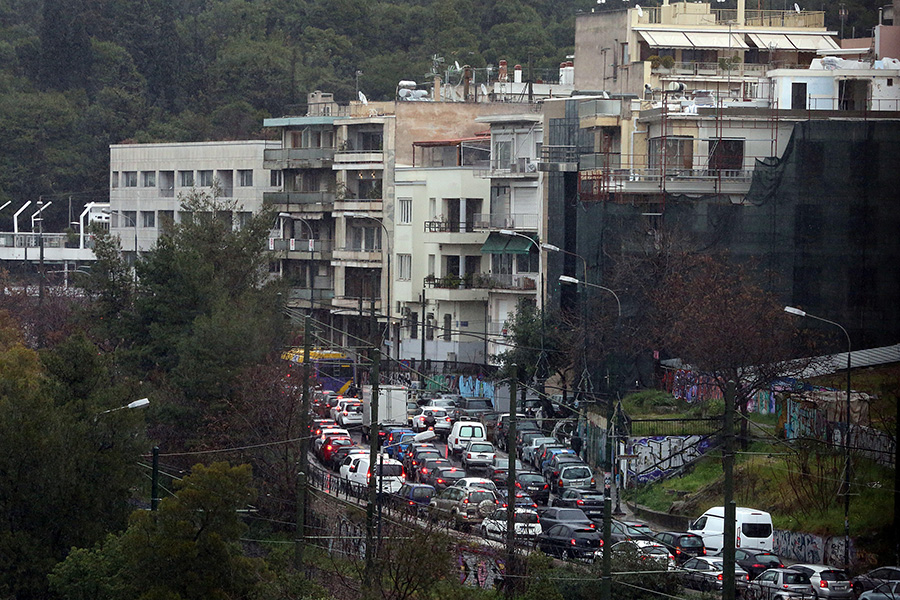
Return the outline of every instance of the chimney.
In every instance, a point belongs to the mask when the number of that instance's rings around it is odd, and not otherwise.
[[[463,69],[464,71],[464,79],[463,100],[468,101],[469,97],[471,80],[473,75],[472,69],[469,65],[465,65]]]
[[[522,69],[521,65],[515,65],[514,68],[514,82],[517,83],[522,83]]]
[[[507,60],[499,60],[499,81],[504,83],[508,81],[508,75]]]
[[[435,75],[434,79],[433,94],[433,102],[441,102],[441,78],[439,75]]]
[[[742,28],[745,24],[745,16],[746,0],[737,0],[737,10],[736,25]]]

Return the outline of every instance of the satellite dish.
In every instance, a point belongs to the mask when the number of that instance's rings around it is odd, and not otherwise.
[[[480,90],[483,96],[487,96],[488,95],[488,91],[486,86],[483,82],[481,85],[480,83]]]
[[[597,0],[597,4],[605,4],[605,1],[607,0]]]
[[[638,4],[636,4],[635,7],[638,13],[639,17],[641,17],[643,16],[643,12],[642,7]]]
[[[797,14],[801,13],[801,10],[798,4],[796,3],[794,3],[794,9]]]
[[[412,91],[406,88],[402,88],[398,91],[398,95],[402,98],[407,98],[410,94],[411,92]]]
[[[461,70],[461,68],[458,62],[459,61],[454,61],[454,64],[457,71]]]
[[[358,91],[358,96],[360,101],[363,105],[367,105],[368,103],[367,99],[365,95],[362,91]]]

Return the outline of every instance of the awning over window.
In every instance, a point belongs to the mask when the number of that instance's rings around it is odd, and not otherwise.
[[[686,31],[685,34],[696,49],[709,49],[713,50],[724,49],[748,49],[748,45],[743,41],[743,35],[737,32],[726,32],[700,32]]]
[[[693,48],[693,45],[687,37],[681,32],[643,31],[638,31],[639,35],[647,42],[650,47],[659,48]]]
[[[784,34],[758,34],[750,33],[749,36],[752,42],[761,50],[773,49],[774,50],[794,50],[795,48]]]
[[[821,35],[799,34],[787,34],[787,37],[797,50],[814,52],[813,51],[821,50],[838,49],[839,47],[829,36]]]
[[[510,236],[502,234],[498,232],[491,232],[481,249],[481,253],[500,254],[528,254],[533,245],[529,238],[518,236]]]

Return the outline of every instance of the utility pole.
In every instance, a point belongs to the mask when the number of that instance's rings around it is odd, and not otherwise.
[[[723,600],[735,600],[735,551],[736,505],[733,498],[734,494],[733,468],[734,460],[734,418],[736,387],[735,381],[731,380],[727,382],[723,420],[724,440],[723,464],[724,486],[724,516],[723,539]]]
[[[151,507],[151,511],[155,511],[158,509],[159,499],[159,447],[155,445],[152,449],[151,489],[151,497],[150,501]]]
[[[309,413],[310,409],[309,386],[311,338],[310,315],[306,314],[304,320],[304,336],[303,359],[301,382],[301,431],[299,455],[299,471],[297,475],[297,488],[296,531],[294,565],[297,570],[302,567],[303,548],[305,540],[306,503],[307,505],[306,489],[308,465],[308,437],[310,433]]]
[[[604,478],[604,507],[603,518],[602,555],[601,600],[612,600],[611,587],[611,577],[612,569],[610,548],[611,544],[612,508],[611,496],[613,487],[611,480],[606,484],[606,474],[612,477],[613,429],[613,399],[609,396],[607,410],[607,443]]]
[[[422,322],[421,337],[421,365],[420,369],[425,373],[425,354],[426,346],[425,342],[426,338],[426,303],[425,290],[423,287],[421,298],[421,318]]]
[[[377,348],[373,353],[373,360],[370,379],[371,383],[370,422],[369,435],[370,451],[368,485],[368,500],[366,514],[366,543],[365,558],[366,562],[364,586],[371,586],[375,576],[374,572],[375,562],[375,506],[377,501],[376,474],[377,459],[379,448],[379,425],[378,421],[380,352]]]
[[[506,542],[507,563],[506,568],[507,578],[505,588],[507,597],[513,599],[515,590],[515,574],[517,574],[515,548],[515,507],[516,479],[515,462],[516,458],[515,447],[517,400],[516,402],[518,370],[514,363],[511,367],[510,380],[510,396],[508,434],[507,442],[508,458],[507,499]]]

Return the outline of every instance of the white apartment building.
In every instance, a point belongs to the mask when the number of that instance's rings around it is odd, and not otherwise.
[[[260,140],[187,143],[119,144],[110,146],[110,232],[120,238],[123,251],[132,252],[151,249],[167,224],[181,222],[181,198],[193,189],[212,191],[215,186],[221,199],[236,201],[237,209],[233,216],[235,227],[262,207],[264,193],[280,187],[280,173],[263,168],[264,150],[281,147],[279,143]]]

